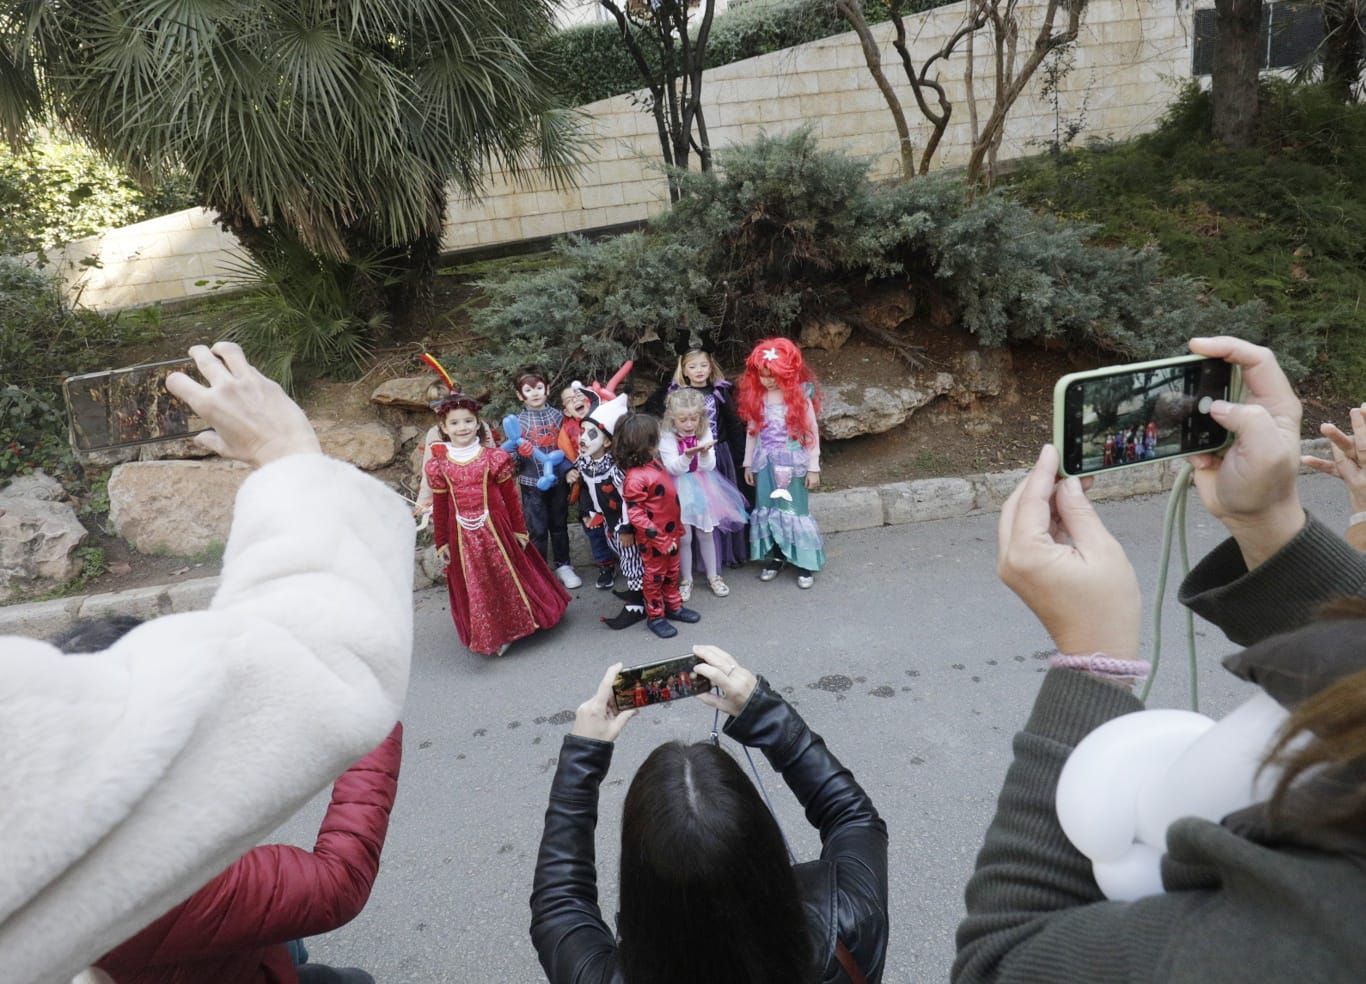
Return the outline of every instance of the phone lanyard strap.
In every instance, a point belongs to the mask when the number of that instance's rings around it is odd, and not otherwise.
[[[778,829],[791,863],[795,865],[797,860],[765,787],[758,769],[747,746],[742,745],[754,779],[764,801]],[[719,709],[715,709],[714,714],[713,725],[708,739],[718,747],[720,743],[719,716]]]

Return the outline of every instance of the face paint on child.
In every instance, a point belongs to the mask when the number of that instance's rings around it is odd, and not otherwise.
[[[545,406],[547,399],[547,388],[544,382],[528,382],[522,386],[519,392],[523,402],[528,409],[540,409]]]
[[[589,408],[588,401],[580,390],[569,387],[562,391],[560,398],[564,415],[577,420],[581,420],[587,415]]]
[[[605,452],[608,444],[608,439],[604,431],[590,420],[583,425],[579,440],[579,451],[593,460],[599,460]]]
[[[446,415],[443,422],[445,430],[450,442],[453,446],[464,448],[476,443],[479,437],[479,423],[475,414],[468,409],[458,408],[450,410]]]
[[[712,368],[709,356],[700,353],[690,356],[685,362],[683,368],[683,374],[689,385],[700,388],[706,386],[712,373]]]

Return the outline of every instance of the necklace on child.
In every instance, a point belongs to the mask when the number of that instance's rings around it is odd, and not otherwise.
[[[483,450],[480,442],[476,441],[466,446],[451,446],[448,453],[451,458],[458,463],[463,464],[470,462]],[[489,512],[486,507],[477,517],[462,516],[457,505],[454,510],[457,523],[463,529],[467,531],[475,531],[481,529],[489,518]]]

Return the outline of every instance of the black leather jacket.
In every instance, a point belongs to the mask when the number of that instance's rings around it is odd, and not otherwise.
[[[802,804],[809,821],[821,831],[822,858],[795,868],[820,969],[817,979],[822,984],[847,984],[848,978],[835,955],[837,937],[844,942],[871,984],[882,979],[888,936],[887,828],[864,791],[802,718],[762,679],[739,715],[727,721],[724,731],[736,740],[761,750]],[[531,936],[550,984],[624,984],[618,967],[615,936],[603,920],[597,902],[594,841],[599,786],[610,764],[612,744],[569,735],[565,738],[553,782],[531,899]]]

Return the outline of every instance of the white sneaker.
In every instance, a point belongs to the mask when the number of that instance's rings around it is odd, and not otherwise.
[[[713,577],[709,578],[709,585],[713,594],[718,597],[725,597],[729,595],[730,590],[721,576],[718,575]]]
[[[691,581],[686,581],[679,584],[679,592],[681,599],[685,602],[689,601],[691,594],[693,585]]]
[[[799,574],[797,578],[797,586],[801,589],[808,589],[812,587],[814,583],[814,577],[810,574]]]
[[[581,578],[577,575],[572,566],[566,564],[560,566],[555,569],[555,574],[562,584],[567,589],[574,589],[580,587],[582,583]]]

